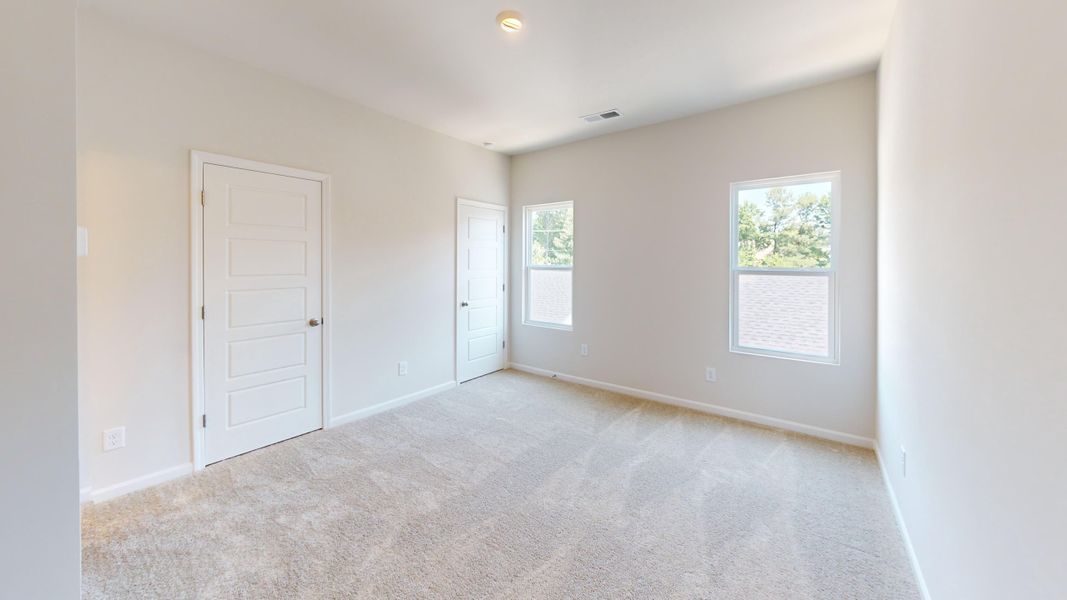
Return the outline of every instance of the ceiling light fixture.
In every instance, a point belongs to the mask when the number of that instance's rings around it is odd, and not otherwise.
[[[505,32],[512,33],[519,32],[523,26],[522,16],[519,12],[507,10],[502,12],[497,15],[497,20],[500,26]]]

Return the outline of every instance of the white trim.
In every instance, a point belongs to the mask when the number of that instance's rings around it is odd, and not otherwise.
[[[503,204],[499,204],[469,199],[461,197],[456,197],[457,205],[463,205],[481,208],[497,210],[503,210],[507,213],[508,206]]]
[[[529,320],[525,320],[521,323],[526,326],[570,332],[574,331],[573,325],[566,325],[547,322]],[[572,304],[573,302],[573,291],[572,293]]]
[[[332,310],[332,181],[330,176],[323,174],[320,179],[322,196],[321,255],[321,276],[322,346],[322,378],[321,382],[322,404],[322,428],[327,428],[332,419],[333,404],[332,399],[332,327],[333,323]]]
[[[690,400],[650,391],[575,376],[521,364],[511,363],[510,368],[529,373],[558,379],[643,399],[695,410],[706,413],[757,424],[768,427],[794,432],[864,448],[874,448],[875,441],[869,438],[781,419],[712,404]]]
[[[91,490],[88,495],[91,502],[99,502],[111,499],[136,491],[164,483],[187,475],[193,472],[193,463],[186,463],[104,487],[98,490]]]
[[[931,599],[917,555],[915,551],[889,475],[879,445],[876,440],[874,449],[885,486],[888,492],[894,514],[903,539],[906,551],[923,600]]]
[[[331,311],[332,284],[331,277],[331,225],[332,219],[331,178],[328,174],[200,151],[190,150],[190,310],[191,400],[190,405],[193,469],[198,471],[205,467],[204,446],[204,430],[200,423],[200,417],[204,412],[203,346],[204,342],[203,321],[200,317],[200,308],[203,304],[202,270],[203,266],[203,208],[201,204],[204,165],[211,164],[316,181],[321,184],[322,206],[321,302],[322,306],[322,424],[324,429],[332,420],[331,353],[331,334],[333,321]]]
[[[454,359],[453,364],[455,382],[459,380],[460,341],[458,329],[459,325],[459,309],[461,301],[459,285],[459,245],[458,241],[459,223],[459,212],[458,207],[462,205],[491,210],[498,210],[503,211],[503,224],[504,228],[502,241],[503,247],[503,284],[505,285],[503,334],[504,348],[504,369],[509,364],[510,350],[506,343],[509,339],[509,322],[511,290],[506,289],[511,283],[509,277],[509,266],[510,246],[507,228],[511,226],[509,218],[510,213],[508,205],[504,205],[456,197],[456,212],[455,216],[456,230],[456,245],[454,249],[455,260],[454,285],[454,325],[453,329],[454,341]]]
[[[104,501],[179,478],[194,472],[194,463],[187,463],[114,484],[94,491],[91,487],[85,487],[80,490],[81,503]],[[334,427],[375,415],[452,389],[458,385],[455,381],[449,381],[431,387],[337,417],[330,421],[329,426]]]
[[[331,420],[330,427],[334,427],[359,420],[387,411],[392,410],[411,403],[452,389],[457,386],[457,382],[453,380],[399,397],[368,407],[360,409],[338,416]]]
[[[164,483],[195,472],[193,463],[187,463],[114,484],[97,490],[88,487],[80,488],[80,500],[82,504],[109,500],[129,493]],[[329,426],[334,427],[358,420],[420,400],[457,387],[455,380],[444,383],[340,416],[331,420]]]
[[[529,265],[532,242],[531,212],[539,210],[550,210],[569,207],[575,212],[575,203],[571,201],[559,201],[548,203],[528,205],[523,205],[522,236],[522,308],[521,321],[522,325],[527,326],[565,331],[574,331],[574,256],[570,265]],[[528,318],[527,313],[529,306],[529,282],[531,270],[563,270],[570,271],[572,282],[572,293],[571,304],[572,320],[571,325],[533,320]]]
[[[86,486],[79,489],[79,504],[85,504],[91,502],[92,486]]]
[[[840,243],[841,237],[842,191],[840,170],[802,175],[770,178],[730,183],[729,248],[729,351],[733,353],[788,359],[836,366],[840,365],[841,347],[838,277],[841,261]],[[739,191],[778,186],[799,185],[827,182],[831,182],[831,245],[830,266],[826,268],[796,268],[742,267],[738,265],[737,215]],[[739,344],[737,327],[738,309],[737,301],[739,277],[745,274],[799,276],[828,276],[829,307],[828,340],[830,345],[829,357],[743,346]]]

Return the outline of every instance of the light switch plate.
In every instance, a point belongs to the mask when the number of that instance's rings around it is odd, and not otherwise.
[[[82,257],[88,255],[88,232],[86,228],[79,226],[77,229],[77,256]]]

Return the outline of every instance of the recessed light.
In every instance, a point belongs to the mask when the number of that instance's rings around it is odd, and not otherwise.
[[[518,11],[503,11],[497,15],[497,20],[501,28],[506,32],[511,33],[515,33],[521,30],[523,26],[522,16]]]

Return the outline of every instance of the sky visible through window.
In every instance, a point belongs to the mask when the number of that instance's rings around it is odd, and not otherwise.
[[[767,192],[775,188],[761,188],[738,191],[739,204],[748,203],[754,204],[765,211],[768,211],[770,207],[767,198]],[[828,181],[806,184],[801,184],[785,186],[785,189],[791,191],[794,195],[799,196],[809,193],[819,196],[829,196],[831,192],[831,183]]]

